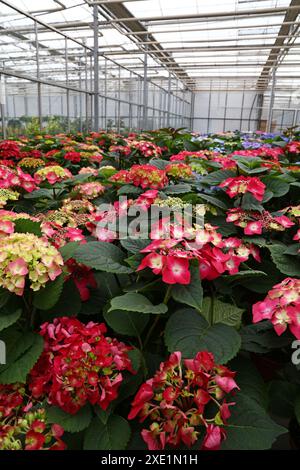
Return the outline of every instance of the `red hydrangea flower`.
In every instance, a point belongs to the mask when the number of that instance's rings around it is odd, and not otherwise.
[[[270,320],[274,326],[275,331],[279,336],[285,332],[288,327],[294,336],[300,340],[300,280],[293,278],[286,278],[280,283],[276,285],[269,291],[267,296],[264,300],[253,305],[252,309],[253,317],[253,323],[257,323],[263,320]]]
[[[252,194],[254,198],[258,200],[258,201],[262,201],[264,196],[265,189],[266,187],[264,183],[260,181],[260,179],[256,177],[242,176],[236,176],[238,177],[229,178],[222,182],[219,187],[223,188],[227,188],[226,191],[230,198],[236,197],[237,196],[248,192]]]
[[[90,268],[81,264],[78,264],[74,259],[70,259],[65,263],[70,273],[70,276],[73,280],[75,284],[78,289],[82,301],[87,301],[90,297],[90,288],[97,288],[97,283],[94,276],[93,270]]]
[[[20,158],[20,145],[18,142],[7,140],[3,140],[5,141],[0,142],[0,160],[3,159]]]
[[[132,403],[132,407],[128,419],[139,417],[140,422],[148,424],[148,427],[143,429],[141,433],[143,439],[147,445],[149,450],[163,450],[167,445],[176,448],[183,444],[190,447],[199,440],[201,428],[206,428],[206,435],[202,444],[202,449],[211,450],[217,450],[226,436],[226,425],[230,415],[229,407],[236,403],[226,403],[227,395],[238,387],[234,379],[235,373],[224,366],[216,365],[212,354],[208,352],[198,352],[194,359],[187,359],[181,363],[181,352],[174,352],[167,361],[162,363],[153,378],[149,379],[141,386]],[[209,404],[211,411],[206,410]]]
[[[64,159],[69,161],[73,163],[80,163],[81,159],[81,156],[79,152],[71,151],[69,152],[68,152],[64,155]]]
[[[39,402],[27,398],[28,394],[23,384],[17,383],[12,385],[0,385],[0,450],[63,450],[67,447],[61,438],[65,432],[59,424],[48,425],[46,412]]]
[[[97,404],[105,411],[110,403],[117,398],[119,388],[123,380],[123,371],[129,371],[133,373],[128,353],[131,348],[116,340],[105,336],[106,330],[106,325],[91,322],[85,325],[75,318],[62,317],[56,319],[51,323],[45,323],[41,328],[41,334],[45,342],[44,351],[39,360],[32,370],[29,377],[29,387],[33,396],[38,399],[47,398],[48,403],[59,407],[68,413],[75,414],[89,401],[93,405]]]
[[[199,272],[201,279],[213,280],[219,277],[227,271],[231,274],[237,273],[241,263],[247,261],[251,254],[258,261],[260,261],[258,249],[255,248],[253,244],[247,244],[236,238],[224,239],[216,230],[216,228],[206,223],[203,229],[195,229],[191,227],[173,224],[167,219],[163,219],[157,225],[152,227],[150,237],[155,240],[140,252],[147,254],[138,267],[137,272],[149,267],[155,275],[160,275],[161,273],[163,282],[170,284],[181,284],[186,285],[190,283],[190,273],[189,269],[190,261],[194,260],[198,261],[199,268]]]
[[[121,170],[110,178],[110,181],[114,182],[123,183],[131,183],[135,186],[139,186],[144,189],[150,188],[151,189],[163,189],[168,183],[168,179],[165,171],[161,170],[156,167],[152,165],[133,165],[129,171],[125,170]]]
[[[247,235],[262,234],[263,230],[270,231],[283,231],[295,225],[287,216],[272,216],[272,214],[267,211],[263,211],[261,212],[248,210],[246,211],[239,207],[237,208],[233,208],[227,211],[227,216],[226,221],[231,222],[235,225],[244,229],[244,233]]]

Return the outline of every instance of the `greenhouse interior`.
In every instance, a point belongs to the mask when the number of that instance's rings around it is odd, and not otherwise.
[[[247,450],[247,458],[261,450],[280,451],[300,450],[300,0],[0,0],[0,441],[0,462],[37,461],[44,453],[30,451],[77,451],[76,459],[86,465],[87,459],[80,452],[96,451],[87,457],[97,464],[133,467],[140,464],[185,465],[232,462],[232,454],[224,451]],[[70,453],[50,453],[53,462],[70,464]]]

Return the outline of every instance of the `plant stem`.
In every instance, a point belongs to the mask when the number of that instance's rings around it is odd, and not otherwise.
[[[152,334],[159,322],[161,315],[157,315],[152,325],[149,330],[144,342],[143,348],[144,350],[149,341],[152,335]],[[163,302],[166,306],[169,300],[170,299],[172,286],[168,286]]]

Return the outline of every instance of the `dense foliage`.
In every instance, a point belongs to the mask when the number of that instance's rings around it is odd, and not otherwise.
[[[0,142],[0,346],[0,449],[96,449],[101,450],[190,448],[207,450],[226,449],[270,449],[278,437],[289,432],[292,446],[299,447],[300,399],[299,353],[300,327],[300,204],[300,138],[291,131],[285,135],[231,133],[201,136],[174,129],[163,129],[155,132],[123,135],[102,132],[85,135],[35,135]]]

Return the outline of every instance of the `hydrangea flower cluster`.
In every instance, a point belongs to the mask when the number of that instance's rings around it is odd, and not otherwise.
[[[130,156],[132,152],[132,148],[128,145],[113,145],[109,148],[109,152],[116,153],[123,157],[127,157]]]
[[[162,150],[160,147],[153,143],[148,141],[140,140],[142,141],[131,141],[130,144],[132,149],[138,151],[142,157],[149,158],[160,157],[162,154]]]
[[[293,335],[300,340],[300,280],[293,278],[286,278],[280,283],[274,286],[268,293],[264,300],[253,305],[252,309],[253,315],[253,324],[265,320],[270,320],[272,323],[276,332],[279,336],[285,332],[289,328]]]
[[[227,216],[226,221],[231,222],[235,225],[244,229],[244,233],[247,235],[262,234],[263,230],[272,231],[283,231],[295,225],[287,216],[273,216],[267,211],[260,212],[254,211],[246,211],[241,208],[233,208],[227,211]]]
[[[89,183],[85,183],[75,186],[74,191],[78,192],[80,196],[81,196],[86,199],[91,200],[96,198],[103,194],[105,190],[105,188],[101,183],[97,182],[87,182]]]
[[[0,188],[5,189],[14,188],[19,189],[23,189],[27,192],[31,192],[37,189],[36,183],[32,177],[28,174],[23,172],[21,168],[17,168],[17,171],[14,170],[0,164]]]
[[[206,433],[202,446],[202,450],[217,450],[226,436],[226,424],[231,415],[230,409],[235,403],[225,401],[228,395],[238,387],[234,379],[235,373],[230,371],[227,367],[215,364],[214,357],[210,352],[198,352],[194,359],[185,359],[181,365],[181,352],[174,352],[167,361],[162,363],[153,378],[149,379],[141,386],[132,403],[132,407],[128,419],[140,418],[140,422],[149,424],[149,427],[142,430],[141,435],[150,450],[161,450],[168,446],[177,448],[182,444],[190,447],[199,441],[201,429],[206,428]]]
[[[65,160],[69,161],[74,164],[79,163],[80,163],[81,160],[81,156],[80,152],[72,151],[70,151],[66,153],[65,152],[64,159]]]
[[[23,385],[18,383],[11,385],[0,385],[0,450],[63,450],[67,447],[61,438],[65,432],[59,424],[48,425],[47,421],[47,417],[45,409],[40,407],[36,408],[37,403],[30,401],[26,398],[26,393]]]
[[[20,167],[25,169],[28,171],[33,171],[33,172],[40,168],[45,166],[45,162],[41,159],[40,158],[26,157],[27,158],[23,158],[18,164]]]
[[[105,411],[110,403],[117,398],[119,388],[123,380],[123,371],[133,372],[128,353],[131,348],[113,338],[105,337],[106,325],[91,322],[85,325],[75,318],[64,317],[54,319],[53,323],[46,323],[42,325],[40,333],[44,339],[45,343],[44,352],[30,373],[29,384],[33,397],[38,399],[46,397],[49,404],[57,406],[71,414],[75,414],[88,402],[94,405],[98,404]]]
[[[18,200],[20,195],[18,192],[7,189],[0,188],[0,208],[3,208],[8,202],[9,201],[14,201]]]
[[[201,279],[214,280],[223,274],[227,271],[231,274],[237,273],[241,263],[247,261],[251,255],[258,261],[260,261],[259,253],[257,248],[253,244],[247,245],[237,238],[230,238],[224,241],[221,236],[211,224],[206,224],[202,229],[198,227],[194,228],[177,224],[170,224],[170,220],[161,220],[158,226],[153,227],[150,238],[154,240],[151,244],[142,250],[141,253],[148,253],[138,267],[138,271],[149,267],[155,275],[161,274],[163,282],[170,284],[177,284],[189,285],[191,277],[189,268],[191,259],[198,261],[199,267],[199,272]]]
[[[266,185],[262,182],[261,182],[259,178],[255,177],[243,176],[236,176],[238,177],[229,178],[222,182],[219,186],[221,188],[226,188],[226,195],[227,193],[231,199],[239,195],[242,195],[247,193],[251,193],[256,200],[262,201],[264,196]]]
[[[14,141],[7,140],[3,140],[0,144],[0,159],[16,159],[20,157],[20,151],[21,151],[19,143]]]
[[[49,166],[41,169],[36,172],[34,176],[34,178],[37,184],[39,184],[46,181],[47,182],[51,184],[55,184],[55,183],[63,181],[63,180],[71,178],[72,176],[71,172],[67,169],[57,165],[52,165],[54,166]]]
[[[168,176],[177,179],[181,178],[186,179],[191,178],[192,176],[192,169],[189,165],[182,163],[173,163],[166,166],[165,170]]]
[[[52,246],[42,239],[32,234],[24,233],[12,233],[10,236],[0,238],[0,286],[20,296],[24,295],[23,294],[27,277],[30,282],[30,289],[37,291],[46,284],[49,280],[54,281],[62,272],[63,260],[59,252]]]
[[[123,183],[131,183],[135,186],[139,186],[144,189],[148,188],[153,189],[163,189],[168,183],[168,179],[165,171],[157,168],[155,166],[146,164],[147,165],[133,165],[130,170],[122,170],[117,173],[110,178],[110,181],[114,182]]]

